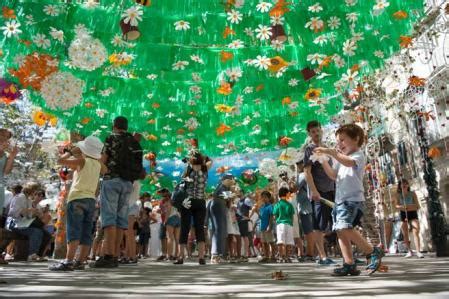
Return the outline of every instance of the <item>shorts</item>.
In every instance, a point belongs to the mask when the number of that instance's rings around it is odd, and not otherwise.
[[[104,180],[101,185],[100,207],[101,211],[100,216],[103,229],[104,227],[115,226],[122,229],[128,229],[128,210],[129,206],[128,202],[128,198],[133,188],[133,184],[129,181],[124,180],[120,178],[116,178],[108,180]]]
[[[262,243],[274,243],[275,240],[274,239],[273,232],[271,231],[262,231],[260,237]]]
[[[302,230],[305,236],[306,235],[310,233],[313,232],[313,223],[312,214],[305,214],[307,215],[300,214],[301,226]]]
[[[177,228],[181,226],[181,221],[179,216],[177,215],[173,215],[167,219],[166,226],[171,226]]]
[[[239,232],[240,232],[241,237],[249,237],[249,220],[240,220],[242,221],[238,221]]]
[[[337,231],[344,229],[351,229],[361,224],[361,219],[363,215],[364,202],[354,202],[346,201],[348,202],[343,202],[336,204],[334,208],[332,213],[334,220],[333,230]]]
[[[277,244],[290,245],[294,245],[293,230],[293,226],[286,224],[280,223],[282,224],[278,224],[276,229],[277,231]]]
[[[332,224],[332,209],[326,205],[322,204],[318,201],[312,200],[312,209],[313,229],[319,231],[324,232],[329,231]],[[320,193],[322,197],[331,201],[334,202],[335,196],[335,191]]]
[[[138,216],[139,214],[140,208],[138,204],[137,203],[133,203],[135,204],[130,205],[128,211],[128,216]]]
[[[79,241],[81,245],[86,245],[90,246],[92,243],[93,235],[92,233],[95,208],[95,199],[89,198],[83,199],[76,199],[69,202],[67,206],[67,241]]]
[[[417,211],[410,211],[404,212],[406,211],[400,211],[401,222],[402,220],[403,222],[407,219],[408,220],[416,220],[418,219],[418,215]]]

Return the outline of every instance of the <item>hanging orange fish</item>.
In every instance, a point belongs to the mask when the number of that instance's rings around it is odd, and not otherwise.
[[[408,36],[400,36],[400,47],[403,48],[407,48],[411,46],[412,44],[412,37]]]
[[[425,86],[426,80],[417,76],[411,76],[408,81],[409,83],[409,85],[416,87],[421,87]]]
[[[217,168],[216,172],[218,173],[216,174],[223,174],[229,171],[232,168],[229,166],[223,166],[218,168]]]
[[[216,133],[218,136],[222,136],[226,133],[230,131],[231,131],[231,127],[228,126],[224,124],[222,124],[216,129]]]
[[[235,35],[235,31],[233,30],[228,26],[226,26],[225,30],[223,32],[223,38],[225,38],[225,39],[230,35]]]
[[[7,19],[15,19],[16,17],[15,12],[14,10],[9,8],[5,6],[3,7],[2,8],[2,13],[4,18]]]
[[[158,137],[152,134],[150,134],[145,138],[148,140],[153,141],[157,141],[158,139]]]
[[[83,118],[80,122],[81,124],[86,125],[90,123],[92,119],[88,117]]]
[[[232,88],[230,84],[230,83],[224,81],[220,84],[222,85],[217,89],[217,93],[224,95],[230,95],[232,92]]]
[[[407,18],[408,16],[407,12],[402,10],[398,10],[400,11],[395,12],[393,15],[394,18],[398,20],[402,20]]]
[[[271,16],[282,16],[286,13],[290,11],[290,10],[287,6],[292,3],[282,0],[278,0],[278,1],[270,11],[269,14]]]
[[[282,146],[288,146],[293,140],[293,139],[286,136],[283,136],[279,138],[279,145]]]
[[[264,84],[261,84],[257,86],[256,89],[257,92],[262,91],[264,88]]]
[[[224,51],[223,50],[220,52],[221,62],[224,63],[232,59],[233,59],[234,55],[233,53]]]
[[[290,97],[284,97],[282,100],[282,104],[283,106],[291,104],[291,102],[292,102]]]

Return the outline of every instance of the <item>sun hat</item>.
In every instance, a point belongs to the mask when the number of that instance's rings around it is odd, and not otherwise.
[[[84,155],[97,159],[100,159],[103,147],[104,146],[100,139],[94,136],[88,136],[86,139],[77,143],[77,148],[78,146]]]

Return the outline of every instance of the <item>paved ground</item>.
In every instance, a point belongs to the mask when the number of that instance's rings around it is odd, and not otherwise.
[[[23,263],[14,263],[0,268],[0,296],[12,298],[23,297],[84,297],[118,298],[141,297],[151,298],[172,297],[199,297],[210,298],[247,297],[324,297],[332,298],[377,296],[387,298],[408,298],[412,296],[422,298],[449,298],[449,258],[431,258],[406,260],[399,257],[386,257],[385,262],[389,267],[389,273],[377,273],[372,277],[364,276],[356,277],[334,278],[329,276],[331,268],[327,267],[323,268],[312,264],[284,264],[262,265],[256,263],[240,264],[229,264],[217,266],[208,265],[200,267],[193,262],[178,266],[145,260],[136,266],[125,266],[115,269],[62,273],[48,272],[46,263],[27,264]],[[288,274],[288,279],[284,281],[276,281],[271,278],[271,271],[282,270]]]

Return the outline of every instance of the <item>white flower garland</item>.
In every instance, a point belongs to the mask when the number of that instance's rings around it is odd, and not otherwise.
[[[77,78],[68,72],[55,72],[44,79],[42,82],[41,94],[46,103],[48,107],[52,109],[56,109],[67,110],[79,104],[82,99],[82,95],[85,84],[83,80]]]
[[[83,70],[92,71],[102,66],[107,59],[108,55],[105,47],[100,40],[92,38],[90,35],[78,35],[76,39],[72,42],[69,48],[69,57],[72,65]]]

